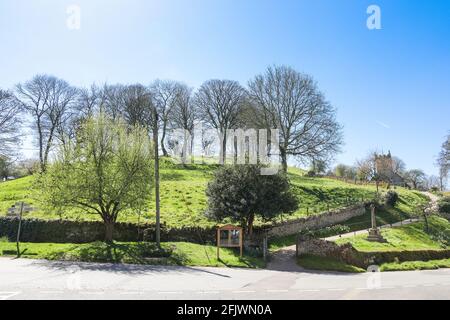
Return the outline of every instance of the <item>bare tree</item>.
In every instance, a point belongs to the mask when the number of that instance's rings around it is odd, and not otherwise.
[[[192,151],[194,135],[194,124],[197,118],[196,110],[193,102],[192,95],[192,89],[187,86],[183,84],[177,84],[176,96],[174,102],[173,112],[171,112],[170,123],[173,129],[184,129],[183,144],[183,158],[185,159],[187,151],[187,147],[190,145],[191,153]],[[188,136],[190,136],[190,141],[188,141]]]
[[[319,158],[328,157],[339,151],[342,143],[341,127],[335,119],[335,109],[325,99],[310,76],[300,73],[289,67],[283,66],[268,67],[265,73],[257,76],[249,82],[249,89],[251,101],[256,107],[261,116],[262,122],[260,126],[264,128],[277,128],[280,132],[279,150],[281,158],[283,170],[287,172],[287,155],[296,156],[299,160],[309,160],[313,158]]]
[[[414,189],[417,189],[423,186],[423,182],[424,183],[426,179],[426,175],[422,170],[418,169],[413,169],[408,171],[407,171],[405,175],[406,175],[406,179],[411,183]]]
[[[376,186],[377,194],[379,191],[379,185],[383,178],[380,173],[379,168],[377,162],[377,152],[371,152],[366,158],[356,161],[356,174],[360,180],[363,180],[375,182]]]
[[[212,150],[211,150],[214,146],[215,138],[212,136],[208,134],[208,130],[204,128],[202,128],[201,137],[201,146],[203,154],[203,155],[208,156],[209,156],[212,154]]]
[[[99,93],[100,105],[100,111],[104,112],[113,119],[117,119],[123,116],[123,112],[125,103],[124,98],[125,86],[119,84],[113,85],[109,85],[105,84]]]
[[[247,95],[245,90],[238,82],[230,80],[207,80],[199,89],[195,96],[196,105],[198,109],[200,119],[210,126],[216,129],[221,136],[221,149],[220,162],[225,164],[226,156],[227,130],[234,129],[239,122],[239,115],[245,103]]]
[[[438,190],[440,187],[440,182],[439,177],[434,175],[429,175],[431,176],[427,176],[424,180],[424,187],[426,190],[430,190],[435,188]]]
[[[187,86],[183,84],[178,84],[176,90],[176,95],[174,101],[174,107],[171,118],[170,116],[171,124],[176,128],[181,128],[186,130],[193,135],[194,123],[197,117],[195,108],[192,97],[192,89]]]
[[[406,165],[404,161],[398,157],[394,156],[392,158],[392,172],[399,175],[405,174],[404,173],[406,169]]]
[[[65,81],[49,75],[37,75],[31,80],[16,86],[17,95],[22,105],[34,119],[34,125],[37,131],[37,135],[39,152],[39,157],[42,171],[45,171],[48,161],[48,157],[56,135],[67,122],[69,118],[68,115],[72,106],[72,103],[76,100],[77,90]]]
[[[444,190],[449,171],[450,171],[450,136],[449,134],[446,138],[446,139],[442,145],[442,147],[437,160],[437,164],[439,168],[439,180],[440,190],[442,191]]]
[[[5,91],[0,89],[0,155],[5,157],[14,153],[14,149],[19,143],[21,136],[20,132],[21,128],[21,116],[22,110],[21,105],[11,91]]]
[[[133,126],[138,125],[145,128],[150,128],[150,122],[152,115],[152,110],[153,106],[150,95],[151,95],[149,89],[144,86],[140,84],[134,84],[123,87],[123,108],[122,113],[124,118],[129,125]]]
[[[98,85],[93,84],[88,88],[84,88],[80,89],[77,102],[77,106],[78,112],[81,118],[90,118],[100,110],[100,107],[103,103],[104,97],[102,89],[97,86]]]
[[[152,96],[154,100],[154,104],[157,109],[160,126],[161,133],[161,137],[160,141],[161,145],[161,149],[163,153],[163,156],[167,156],[168,154],[166,149],[164,143],[166,137],[167,129],[169,125],[170,117],[177,98],[179,83],[169,80],[155,80],[150,87],[152,92]]]

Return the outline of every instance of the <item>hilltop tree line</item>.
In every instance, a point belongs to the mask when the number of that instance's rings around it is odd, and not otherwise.
[[[236,81],[214,79],[206,81],[196,90],[181,82],[170,80],[155,80],[150,85],[136,84],[115,84],[93,85],[88,88],[77,88],[62,79],[46,74],[38,75],[27,81],[17,84],[12,90],[0,90],[0,153],[3,158],[15,158],[26,124],[23,120],[25,114],[30,120],[38,155],[39,168],[42,173],[46,171],[53,148],[57,145],[64,145],[75,137],[77,128],[85,119],[101,112],[113,119],[123,118],[129,126],[139,125],[147,129],[151,135],[158,135],[161,154],[167,156],[173,143],[168,137],[168,131],[175,128],[187,130],[193,136],[194,123],[202,123],[204,127],[216,129],[224,144],[227,138],[227,129],[246,128],[263,129],[279,128],[280,140],[277,153],[281,156],[282,167],[286,172],[288,157],[294,157],[302,162],[330,158],[339,150],[342,143],[342,132],[340,124],[336,120],[336,110],[326,99],[311,76],[299,72],[287,66],[273,66],[251,79],[245,88]],[[211,137],[205,136],[202,140],[202,145],[205,149],[213,143]],[[219,160],[224,163],[226,150],[224,145]]]

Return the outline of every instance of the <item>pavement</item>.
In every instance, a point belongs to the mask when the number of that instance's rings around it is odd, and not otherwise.
[[[291,270],[227,268],[214,268],[109,264],[65,262],[25,259],[0,258],[0,300],[33,299],[169,299],[187,300],[224,299],[336,299],[450,299],[450,269],[423,271],[393,272],[352,274],[331,272],[307,272],[301,269]]]

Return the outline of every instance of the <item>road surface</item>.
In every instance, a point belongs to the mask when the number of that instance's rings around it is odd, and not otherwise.
[[[354,274],[345,274],[341,273],[242,269],[236,268],[213,268],[162,266],[151,266],[62,262],[40,260],[0,258],[0,300],[13,299],[186,299],[450,299],[450,269],[429,271],[393,272]]]

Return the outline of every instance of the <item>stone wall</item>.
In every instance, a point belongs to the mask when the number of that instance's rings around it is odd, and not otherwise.
[[[306,217],[275,224],[266,231],[269,238],[275,236],[284,236],[296,234],[307,229],[312,230],[319,229],[338,224],[357,216],[362,216],[365,212],[365,204],[359,204],[340,209],[331,211],[318,215],[314,215]]]
[[[296,248],[297,257],[307,254],[325,257],[330,257],[348,264],[360,267],[364,269],[373,264],[380,264],[388,262],[419,261],[425,261],[437,259],[445,259],[450,258],[450,250],[414,250],[379,252],[364,252],[358,251],[349,243],[341,245],[335,243],[327,240],[299,237]]]
[[[66,242],[81,243],[104,240],[104,227],[103,222],[29,219],[23,219],[22,224],[21,241],[26,242],[51,242],[62,243]],[[254,238],[246,242],[250,246],[259,246],[265,233],[269,237],[291,235],[306,229],[318,229],[337,224],[356,216],[364,214],[364,204],[350,207],[321,214],[275,224],[267,228],[254,227]],[[216,243],[216,227],[201,228],[197,227],[191,227],[169,228],[162,224],[161,241],[185,241],[197,243]],[[136,241],[144,239],[144,233],[147,241],[153,241],[155,224],[143,224],[139,226],[132,223],[116,223],[114,234],[114,239],[118,241]],[[16,237],[18,219],[14,217],[0,217],[0,237],[5,236],[12,240]]]
[[[21,241],[26,242],[84,243],[104,240],[105,230],[103,222],[87,221],[79,221],[28,219],[23,219],[21,229]],[[161,241],[185,241],[197,243],[215,243],[215,228],[198,228],[194,227],[184,228],[168,228],[162,224],[161,233]],[[153,224],[143,224],[139,225],[131,223],[116,223],[113,236],[116,241],[134,241],[143,240],[144,234],[148,235],[146,240],[153,241],[154,233],[155,228]],[[15,241],[19,219],[12,217],[0,217],[0,237],[8,237],[11,241]]]

